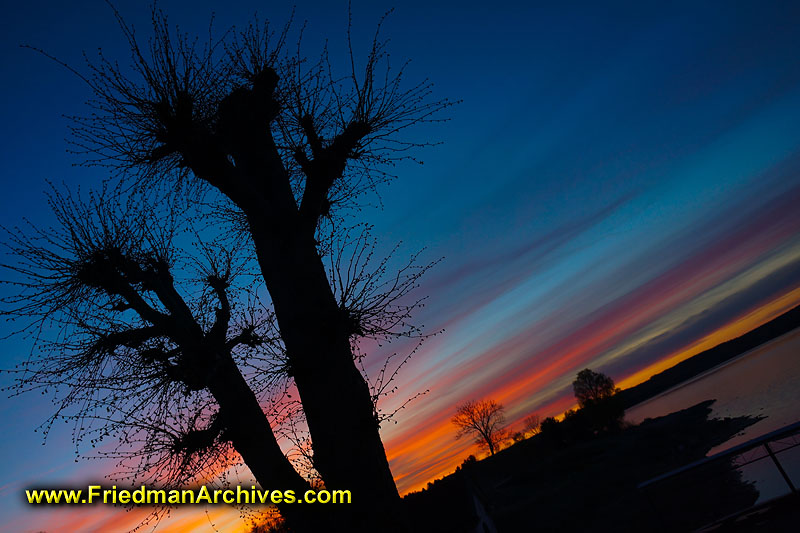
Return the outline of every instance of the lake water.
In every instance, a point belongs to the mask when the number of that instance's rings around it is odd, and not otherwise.
[[[710,455],[800,420],[800,328],[743,354],[626,411],[626,419],[637,424],[648,417],[653,418],[686,408],[708,399],[716,399],[712,413],[714,417],[733,417],[747,415],[756,415],[765,417],[725,443],[712,449]],[[780,475],[768,459],[741,468],[745,480],[754,482],[760,493],[759,502],[783,494],[788,490]],[[779,458],[797,487],[800,480],[800,446],[779,454]]]

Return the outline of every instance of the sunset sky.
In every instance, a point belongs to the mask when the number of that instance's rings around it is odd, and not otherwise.
[[[456,441],[450,419],[458,402],[489,398],[503,403],[513,429],[529,414],[558,415],[573,404],[571,381],[586,366],[610,375],[621,387],[631,386],[693,354],[748,331],[800,303],[800,36],[800,4],[793,2],[681,2],[643,7],[638,3],[571,3],[569,7],[535,7],[533,2],[398,2],[384,27],[394,62],[409,57],[408,80],[432,79],[436,96],[463,101],[448,111],[449,122],[419,128],[417,137],[444,143],[418,152],[425,165],[405,163],[394,169],[399,179],[380,191],[383,206],[362,212],[387,250],[402,240],[401,255],[424,249],[424,260],[444,259],[421,282],[419,293],[429,298],[415,318],[428,332],[444,331],[423,344],[398,377],[399,391],[382,405],[388,412],[421,390],[431,391],[406,407],[381,431],[398,487],[404,494],[450,472],[475,449],[467,440]],[[0,29],[2,135],[0,224],[13,227],[25,217],[44,225],[51,219],[43,194],[46,180],[82,187],[95,187],[105,175],[101,170],[72,167],[78,159],[65,153],[69,122],[62,115],[84,115],[88,90],[68,71],[18,44],[33,44],[79,67],[83,50],[126,59],[124,44],[108,7],[100,0],[63,3],[31,0],[6,7]],[[56,430],[44,447],[35,429],[51,411],[49,397],[32,395],[1,401],[0,511],[5,531],[126,529],[140,516],[102,507],[31,511],[22,502],[22,491],[28,486],[83,485],[113,470],[113,463],[76,462],[68,428]],[[296,20],[308,20],[305,47],[314,56],[327,36],[334,59],[343,46],[348,3],[298,1],[285,4],[230,0],[223,3],[160,1],[159,5],[184,29],[203,33],[215,8],[218,28],[247,21],[254,10],[282,24],[296,3]],[[163,523],[159,531],[184,531],[189,523],[199,531],[235,531],[243,526],[237,511],[219,507],[208,510],[186,509]],[[367,46],[380,16],[392,3],[358,0],[353,2],[355,48]],[[140,2],[120,1],[116,5],[142,35],[147,35],[149,13]],[[7,368],[27,357],[26,342],[15,337],[0,344],[0,367]],[[368,355],[367,368],[379,367],[386,350]],[[414,345],[397,342],[388,349],[405,355]]]

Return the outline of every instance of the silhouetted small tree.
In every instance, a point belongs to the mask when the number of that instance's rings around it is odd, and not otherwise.
[[[617,393],[619,389],[615,387],[613,379],[606,375],[588,369],[584,369],[578,373],[577,377],[573,384],[575,395],[580,407],[577,411],[573,410],[567,412],[564,419],[572,433],[578,438],[608,430],[616,430],[620,428],[624,414],[624,407]]]
[[[477,464],[477,459],[474,455],[471,454],[457,467],[457,471],[460,471],[462,469],[470,468]]]
[[[501,442],[508,436],[504,426],[505,421],[504,412],[504,407],[493,400],[485,401],[471,401],[457,407],[456,415],[450,421],[458,428],[457,439],[465,435],[470,435],[474,437],[477,444],[488,449],[490,455],[494,455],[498,449]]]
[[[583,408],[589,402],[595,402],[613,396],[619,389],[615,388],[614,381],[607,375],[587,369],[579,371],[573,385],[574,393],[580,407]]]
[[[540,423],[540,435],[547,441],[553,443],[560,443],[562,439],[561,423],[553,417],[547,417]]]
[[[538,434],[541,430],[541,420],[539,415],[533,414],[526,417],[523,422],[523,428],[522,433],[528,437]]]

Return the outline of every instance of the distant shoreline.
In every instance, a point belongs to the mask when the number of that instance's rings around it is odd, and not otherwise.
[[[635,386],[622,390],[619,395],[626,410],[655,397],[743,354],[800,327],[800,305],[766,323],[734,339],[727,341],[693,356],[664,371],[654,375],[646,381]]]

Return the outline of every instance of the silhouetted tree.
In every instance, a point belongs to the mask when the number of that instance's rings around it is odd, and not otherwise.
[[[548,437],[558,433],[560,422],[553,417],[547,417],[541,422],[540,426],[540,430],[541,434]]]
[[[89,117],[75,119],[74,142],[88,165],[107,165],[134,195],[153,200],[147,191],[168,189],[177,202],[169,216],[179,219],[187,205],[212,204],[213,225],[227,223],[216,237],[220,245],[207,251],[208,263],[191,282],[181,283],[180,258],[173,250],[169,225],[157,232],[153,219],[102,201],[87,204],[56,196],[53,205],[62,227],[52,231],[17,232],[11,246],[21,263],[11,266],[20,277],[21,296],[6,301],[6,316],[35,319],[28,330],[36,337],[39,354],[25,368],[18,388],[55,390],[59,400],[56,416],[75,421],[77,441],[116,434],[141,461],[139,471],[171,472],[178,477],[195,475],[228,452],[237,451],[262,486],[302,489],[308,486],[279,449],[273,426],[282,413],[266,416],[259,402],[274,389],[287,388],[272,376],[283,373],[297,389],[313,452],[313,467],[327,486],[352,490],[354,505],[330,507],[339,527],[352,531],[403,528],[398,495],[379,434],[380,415],[375,404],[394,376],[383,367],[378,385],[367,383],[359,368],[358,339],[420,334],[407,320],[419,302],[405,298],[426,268],[411,263],[392,275],[388,259],[373,262],[369,236],[346,225],[346,214],[362,207],[359,198],[390,178],[382,168],[408,156],[408,150],[427,144],[407,141],[400,136],[407,128],[430,120],[450,102],[430,100],[430,83],[403,86],[404,66],[393,70],[377,33],[360,71],[350,46],[349,73],[337,77],[325,52],[313,62],[287,50],[288,26],[278,33],[258,22],[200,46],[194,39],[171,29],[164,14],[153,10],[154,37],[144,47],[117,13],[117,19],[131,49],[131,72],[101,55],[81,77],[93,92]],[[235,249],[251,250],[269,298],[266,310],[235,311]],[[310,509],[280,508],[295,529],[314,529]]]
[[[457,472],[463,469],[471,468],[477,463],[477,459],[474,455],[470,454],[456,469]]]
[[[458,428],[457,438],[467,435],[474,436],[476,444],[488,449],[491,455],[495,454],[501,442],[508,436],[504,426],[505,421],[504,412],[504,407],[493,400],[467,402],[457,407],[457,412],[450,421]]]
[[[596,402],[612,396],[619,390],[615,388],[614,381],[608,376],[588,369],[584,369],[579,372],[573,384],[574,393],[580,407],[583,408],[589,402]]]
[[[578,373],[577,378],[573,383],[573,387],[580,409],[568,411],[565,415],[564,421],[577,438],[582,438],[603,431],[620,429],[624,414],[624,406],[618,394],[619,389],[615,387],[612,379],[608,376],[588,369],[584,369]]]
[[[526,417],[523,422],[523,434],[527,436],[532,436],[538,434],[541,430],[541,420],[539,416],[535,414],[533,414]]]

